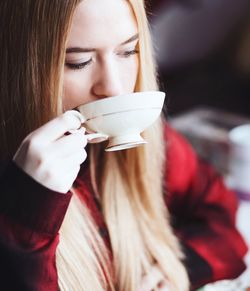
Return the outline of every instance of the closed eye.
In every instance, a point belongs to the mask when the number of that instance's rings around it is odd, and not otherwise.
[[[128,50],[117,54],[120,56],[125,57],[125,58],[139,53],[140,52],[136,49],[132,49],[134,50]]]
[[[92,63],[92,58],[88,60],[88,61],[80,63],[72,63],[66,62],[65,65],[66,66],[70,69],[75,70],[79,70],[83,69]]]

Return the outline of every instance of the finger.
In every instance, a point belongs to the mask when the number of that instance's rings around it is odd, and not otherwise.
[[[81,127],[77,129],[74,129],[70,130],[67,132],[67,136],[69,134],[74,134],[78,132],[79,130],[81,128],[84,130],[84,134],[86,130],[86,128],[82,126]]]
[[[41,143],[49,143],[61,137],[67,132],[71,130],[78,129],[80,128],[82,123],[85,121],[83,116],[77,111],[73,110],[66,112],[60,116],[50,121],[35,131],[34,134]]]
[[[72,171],[72,169],[73,169],[79,166],[86,160],[87,156],[86,150],[84,148],[76,152],[74,152],[67,156],[62,157],[52,160],[52,159],[47,163],[46,167],[49,168],[55,168],[57,172],[57,173],[61,173],[61,175],[63,175]]]
[[[65,164],[67,165],[69,169],[74,168],[79,165],[80,165],[85,161],[87,157],[87,153],[86,153],[85,149],[82,149],[82,150],[72,154],[66,158],[64,160]]]
[[[150,270],[150,272],[142,278],[141,285],[139,289],[141,291],[148,291],[153,289],[156,288],[159,283],[164,279],[164,275],[163,274],[160,270],[155,264]]]
[[[40,171],[49,172],[45,169],[49,169],[51,172],[53,171],[57,173],[62,175],[62,177],[67,173],[71,171],[74,168],[79,166],[86,160],[87,156],[87,154],[84,148],[75,152],[71,153],[70,155],[59,157],[47,159],[47,161],[41,166],[40,167]]]
[[[80,151],[85,148],[87,144],[87,140],[84,134],[84,129],[79,129],[76,133],[61,137],[61,138],[55,141],[51,144],[49,146],[47,149],[47,154],[53,158],[57,158],[61,157],[61,158],[70,156],[72,153]]]
[[[49,185],[49,188],[62,193],[67,193],[67,191],[69,191],[73,184],[76,179],[80,169],[80,166],[76,166],[73,168],[72,168],[69,170],[68,168],[66,172],[61,171],[61,174],[59,170],[54,177],[54,179],[49,179],[51,180],[47,181],[47,185]],[[66,167],[64,166],[66,165],[62,165],[62,168]]]

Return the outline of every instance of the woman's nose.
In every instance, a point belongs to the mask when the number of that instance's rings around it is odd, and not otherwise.
[[[119,95],[122,94],[122,78],[120,70],[119,72],[119,67],[115,62],[114,60],[110,60],[102,63],[95,77],[95,81],[92,88],[92,93],[98,98],[102,98]]]

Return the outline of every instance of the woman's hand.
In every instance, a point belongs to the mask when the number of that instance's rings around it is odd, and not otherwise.
[[[138,291],[150,291],[154,290],[165,291],[170,291],[169,284],[168,280],[167,279],[157,264],[156,264],[154,265],[153,265],[147,274],[143,276],[140,287],[139,287]]]
[[[80,126],[84,121],[82,116],[79,112],[71,110],[73,111],[68,111],[60,116],[50,121],[27,136],[24,140],[14,156],[13,160],[18,166],[35,180],[44,186],[54,191],[65,193],[70,189],[80,169],[80,165],[84,162],[87,156],[85,149],[87,142],[85,135],[85,129]],[[66,135],[64,134],[71,131],[75,133]]]

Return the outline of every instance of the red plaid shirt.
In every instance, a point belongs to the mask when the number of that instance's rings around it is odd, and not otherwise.
[[[237,208],[237,200],[234,193],[225,188],[219,175],[209,166],[198,159],[191,148],[184,139],[168,127],[165,133],[168,144],[167,149],[167,160],[165,186],[165,200],[171,214],[173,226],[186,254],[185,262],[193,287],[199,287],[206,283],[227,278],[233,278],[241,274],[245,268],[243,257],[247,249],[245,244],[235,227],[235,215]],[[1,191],[0,200],[0,290],[45,291],[51,291],[58,290],[58,280],[55,262],[55,253],[59,240],[58,232],[69,204],[71,197],[70,193],[64,195],[49,190],[36,182],[11,162],[6,167],[2,167],[2,172],[0,178]],[[103,237],[109,246],[108,233],[104,223],[99,204],[94,198],[89,182],[88,170],[83,169],[75,182],[75,186],[81,194],[84,201],[91,211]]]

